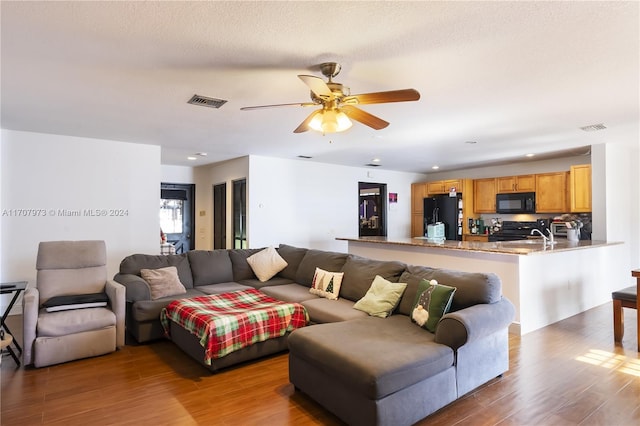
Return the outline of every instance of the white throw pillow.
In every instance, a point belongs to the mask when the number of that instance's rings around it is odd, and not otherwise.
[[[247,261],[254,273],[261,282],[267,281],[288,266],[288,263],[282,258],[274,247],[269,247],[247,258]]]
[[[310,291],[310,293],[332,300],[337,300],[338,298],[342,280],[343,280],[344,273],[340,272],[329,272],[317,267],[316,268]]]

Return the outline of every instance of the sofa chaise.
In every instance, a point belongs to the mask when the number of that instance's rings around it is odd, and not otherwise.
[[[164,337],[164,333],[159,317],[163,308],[176,299],[255,288],[278,300],[299,303],[305,307],[312,325],[296,330],[282,338],[244,349],[219,360],[212,370],[279,351],[289,349],[289,376],[291,384],[351,425],[411,425],[508,370],[508,327],[515,317],[514,306],[501,295],[501,280],[494,274],[472,273],[410,265],[395,261],[379,261],[342,253],[294,247],[282,243],[277,249],[278,254],[286,263],[286,267],[266,281],[258,279],[247,259],[263,249],[196,250],[185,254],[160,256],[135,254],[124,258],[114,279],[126,286],[126,326],[131,335],[141,343]],[[437,323],[433,333],[417,325],[411,318],[420,286],[430,280],[455,288],[449,310]],[[369,294],[378,276],[390,286],[394,283],[406,283],[402,296],[387,318],[378,317],[353,307]],[[152,300],[150,286],[141,276],[141,270],[175,266],[186,292]],[[337,301],[311,291],[317,269],[343,273]],[[196,360],[203,356],[196,338],[184,330],[171,327],[171,339]]]

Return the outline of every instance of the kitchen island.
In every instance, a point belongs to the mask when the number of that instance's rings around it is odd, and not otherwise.
[[[563,239],[550,246],[544,245],[542,239],[497,242],[457,241],[431,242],[422,238],[409,238],[364,237],[360,238],[336,238],[348,242],[348,253],[379,260],[397,260],[410,264],[474,272],[494,272],[502,279],[503,293],[516,307],[516,318],[510,329],[511,333],[524,334],[611,301],[611,292],[619,288],[622,284],[611,277],[620,275],[611,271],[608,265],[616,264],[615,259],[624,254],[624,244],[604,241],[583,241],[571,242]]]

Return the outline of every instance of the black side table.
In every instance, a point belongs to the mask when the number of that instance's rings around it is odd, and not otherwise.
[[[7,326],[5,321],[9,313],[17,300],[19,295],[26,289],[27,285],[27,281],[20,281],[18,282],[14,282],[0,283],[0,294],[13,294],[11,300],[6,309],[2,314],[0,324],[0,329],[5,331],[12,336],[14,335]],[[18,350],[21,355],[22,349],[17,342],[15,338],[13,338],[13,343]]]

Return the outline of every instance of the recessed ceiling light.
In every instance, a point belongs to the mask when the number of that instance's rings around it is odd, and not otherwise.
[[[374,158],[370,161],[373,163],[380,163],[381,160],[378,158]]]
[[[187,159],[193,161],[197,160],[197,157],[192,156],[188,156]]]
[[[435,165],[433,166],[432,167],[433,170],[438,170],[439,168],[439,166],[437,165]]]
[[[529,153],[524,156],[528,157],[533,157],[536,155],[533,153]]]
[[[478,142],[476,141],[465,141],[466,144],[475,144]]]
[[[199,152],[195,154],[195,155],[203,157],[206,157],[208,154],[205,152]]]

